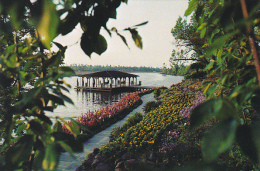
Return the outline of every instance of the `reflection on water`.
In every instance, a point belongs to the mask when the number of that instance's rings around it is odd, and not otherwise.
[[[82,103],[85,104],[94,103],[92,104],[97,104],[101,106],[106,106],[111,105],[117,102],[124,96],[128,93],[125,92],[121,93],[101,92],[96,92],[84,91],[78,90],[77,93],[77,98],[81,98]]]

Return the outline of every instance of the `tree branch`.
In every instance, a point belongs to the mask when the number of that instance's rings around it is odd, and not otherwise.
[[[249,41],[253,58],[255,62],[254,62],[257,74],[258,81],[259,87],[260,85],[260,61],[259,56],[258,56],[256,47],[254,38],[253,37],[253,30],[249,23],[247,21],[246,26],[247,33],[249,37]],[[247,9],[246,2],[245,0],[240,0],[244,18],[247,19],[248,19],[248,13]]]
[[[177,59],[174,59],[173,61],[186,60],[198,61],[202,61],[202,60],[194,58],[184,59],[186,58],[181,58]]]

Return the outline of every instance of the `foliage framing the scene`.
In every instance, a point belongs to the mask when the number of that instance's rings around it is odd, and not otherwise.
[[[256,166],[260,163],[260,127],[259,118],[260,112],[259,108],[260,98],[260,93],[259,89],[260,81],[259,46],[259,35],[260,31],[259,27],[260,15],[259,11],[260,5],[259,1],[249,0],[248,1],[242,0],[238,1],[228,0],[211,0],[207,1],[199,0],[191,0],[185,14],[187,16],[192,14],[198,24],[197,33],[199,33],[201,38],[206,39],[205,44],[202,46],[205,51],[199,58],[210,61],[204,69],[208,74],[219,78],[214,82],[208,82],[204,92],[207,96],[208,100],[196,107],[192,113],[191,118],[191,127],[196,128],[204,123],[209,119],[213,117],[217,118],[219,123],[210,130],[204,137],[202,143],[202,153],[205,162],[212,163],[216,161],[219,155],[232,147],[234,143],[238,144],[242,150]],[[250,117],[246,117],[250,114]]]
[[[59,160],[59,149],[63,148],[73,156],[73,152],[81,151],[83,147],[81,142],[77,139],[79,132],[77,123],[69,125],[62,117],[56,118],[55,122],[45,115],[45,111],[52,111],[59,105],[64,105],[65,102],[72,103],[71,99],[63,94],[64,91],[69,91],[70,86],[65,82],[63,78],[73,75],[74,71],[68,67],[61,66],[67,47],[52,41],[59,35],[65,35],[71,32],[77,24],[80,24],[83,31],[81,39],[80,45],[85,54],[89,56],[94,52],[100,55],[107,49],[107,43],[105,39],[99,32],[102,26],[111,35],[114,30],[127,46],[127,41],[119,32],[116,28],[107,29],[106,24],[110,17],[116,19],[116,9],[123,3],[127,3],[127,0],[62,0],[58,1],[46,0],[14,0],[10,1],[2,0],[0,2],[0,108],[0,124],[2,144],[0,153],[0,170],[56,170]],[[130,32],[135,43],[140,48],[142,48],[142,40],[137,31],[137,27],[148,23],[144,22],[135,26],[124,29]],[[62,131],[62,122],[64,122],[67,128],[73,134],[67,134]],[[60,49],[56,52],[51,52],[50,48],[55,45]]]

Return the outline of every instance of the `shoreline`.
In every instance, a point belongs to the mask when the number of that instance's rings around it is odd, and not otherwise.
[[[81,76],[82,75],[91,73],[96,72],[101,72],[99,71],[75,71],[75,75],[73,76]],[[160,72],[149,72],[141,71],[135,72],[137,71],[129,72],[127,70],[127,73],[158,73],[163,74]],[[124,72],[126,71],[121,71]]]

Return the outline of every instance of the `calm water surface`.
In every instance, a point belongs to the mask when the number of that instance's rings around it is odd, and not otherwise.
[[[91,111],[97,110],[104,107],[108,105],[111,105],[119,101],[123,96],[127,94],[128,93],[119,93],[101,92],[97,92],[77,91],[73,89],[76,87],[77,79],[79,77],[73,76],[75,77],[66,78],[66,82],[70,84],[71,86],[70,93],[66,94],[73,100],[74,104],[74,105],[68,104],[70,103],[65,103],[66,106],[60,106],[52,112],[46,112],[47,116],[54,118],[57,116],[66,117],[76,117],[81,116],[81,114],[85,113],[90,110]],[[183,77],[179,76],[163,75],[159,73],[133,73],[138,75],[141,77],[138,77],[138,82],[141,81],[143,86],[156,86],[154,87],[163,86],[169,87],[173,84],[175,84],[182,81]]]

